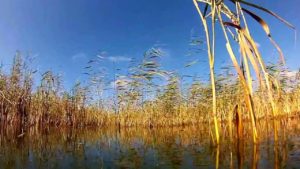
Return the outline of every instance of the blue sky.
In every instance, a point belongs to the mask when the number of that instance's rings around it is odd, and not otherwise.
[[[41,71],[51,70],[62,73],[67,87],[78,79],[83,79],[83,69],[88,61],[103,51],[108,59],[100,67],[106,67],[109,73],[112,73],[112,59],[116,62],[115,66],[124,69],[121,73],[125,73],[129,63],[129,58],[142,59],[143,53],[148,49],[154,46],[158,47],[164,51],[166,55],[162,60],[163,67],[169,70],[176,70],[182,74],[200,74],[206,81],[208,77],[207,54],[203,52],[193,56],[187,56],[190,47],[189,42],[193,34],[203,36],[203,30],[198,16],[191,0],[175,0],[171,1],[153,0],[54,0],[1,0],[0,5],[0,59],[5,66],[9,67],[12,58],[16,50],[20,50],[24,55],[29,54],[35,58],[33,65]],[[262,14],[261,16],[269,23],[274,38],[282,48],[287,60],[287,64],[293,71],[300,67],[300,40],[294,41],[294,32],[278,21],[267,14]],[[277,0],[260,2],[256,0],[255,1],[279,14],[300,29],[300,15],[299,10],[300,0]],[[259,24],[250,22],[254,34],[267,61],[277,61],[278,57],[271,46]],[[217,68],[231,63],[225,49],[224,44],[219,42],[217,46]],[[183,65],[195,59],[199,59],[199,63],[188,69],[183,69]]]

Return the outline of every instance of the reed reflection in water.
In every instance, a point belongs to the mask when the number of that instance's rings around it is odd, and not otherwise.
[[[224,130],[220,146],[211,146],[209,134],[206,126],[181,127],[153,129],[131,128],[121,130],[112,128],[92,129],[60,129],[52,128],[43,130],[32,128],[26,132],[22,137],[15,130],[6,128],[1,128],[0,146],[0,169],[27,169],[48,168],[55,169],[62,168],[66,169],[81,168],[95,169],[102,168],[209,168],[228,168],[233,169],[252,168],[272,168],[276,169],[285,168],[300,168],[300,125],[295,121],[280,121],[279,140],[276,144],[273,140],[272,131],[267,130],[268,126],[273,124],[259,123],[260,127],[266,127],[265,133],[259,133],[263,136],[259,144],[252,144],[251,139],[251,134],[244,133],[244,139],[230,139],[231,132],[227,131],[229,126],[223,125]],[[247,131],[247,127],[243,130]]]

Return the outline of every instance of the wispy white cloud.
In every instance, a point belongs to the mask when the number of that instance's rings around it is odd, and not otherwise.
[[[128,62],[132,60],[131,58],[123,56],[111,56],[107,57],[108,60],[112,62]]]
[[[152,46],[156,48],[159,47],[164,47],[169,46],[165,43],[163,43],[159,41],[155,41],[157,42]]]
[[[79,53],[74,54],[71,58],[73,62],[74,61],[81,60],[83,59],[87,59],[87,55],[85,53],[81,52]]]
[[[106,51],[101,51],[98,55],[97,53],[97,57],[100,59],[102,59],[108,55],[108,52]]]

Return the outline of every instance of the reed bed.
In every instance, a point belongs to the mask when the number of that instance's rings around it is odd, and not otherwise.
[[[122,89],[118,88],[117,106],[105,107],[105,101],[100,104],[96,104],[89,99],[89,94],[92,89],[76,84],[70,92],[63,90],[58,76],[49,71],[42,74],[40,85],[33,89],[33,71],[30,71],[26,63],[18,53],[14,60],[10,73],[5,73],[1,70],[0,82],[0,117],[2,126],[9,126],[20,128],[20,134],[29,127],[38,127],[43,128],[49,126],[69,126],[77,128],[80,127],[92,126],[147,127],[151,128],[155,127],[176,126],[196,126],[202,124],[210,126],[212,102],[210,103],[212,87],[208,84],[202,83],[196,80],[187,89],[185,93],[180,89],[180,81],[178,76],[172,75],[165,86],[161,86],[159,92],[154,86],[155,97],[150,100],[143,100],[143,95],[136,94],[137,90],[132,90],[138,82],[132,82]],[[247,121],[251,119],[250,115],[245,113],[247,109],[242,95],[243,91],[243,87],[238,80],[234,80],[230,75],[222,74],[216,76],[217,82],[217,113],[216,118],[218,122],[235,121],[236,117],[235,106],[242,115],[242,121]],[[274,90],[281,95],[274,94],[279,109],[276,118],[284,117],[299,118],[300,89],[299,80],[296,75],[295,78],[287,87],[278,89],[274,85]],[[262,91],[258,89],[253,93],[252,98],[256,119],[273,119],[271,106],[269,101],[265,99],[266,91]],[[281,81],[288,80],[284,74],[278,73],[276,78]],[[139,87],[141,91],[145,89],[146,84],[141,83]]]

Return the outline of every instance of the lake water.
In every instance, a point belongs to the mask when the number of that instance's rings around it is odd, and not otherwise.
[[[246,132],[243,140],[230,139],[228,129],[228,125],[224,124],[221,129],[223,133],[220,146],[211,146],[209,134],[206,126],[188,127],[180,127],[153,129],[132,128],[128,129],[99,128],[77,129],[62,129],[52,128],[43,130],[32,128],[26,131],[24,135],[19,137],[15,130],[6,129],[2,129],[0,137],[0,169],[73,169],[130,168],[146,168],[150,169],[155,168],[169,169],[216,168],[255,168],[278,169],[282,168],[295,169],[300,169],[300,125],[296,122],[281,123],[279,128],[280,138],[277,144],[274,143],[271,129],[265,126],[259,126],[267,129],[261,132],[260,143],[256,145],[251,144],[251,135]]]

